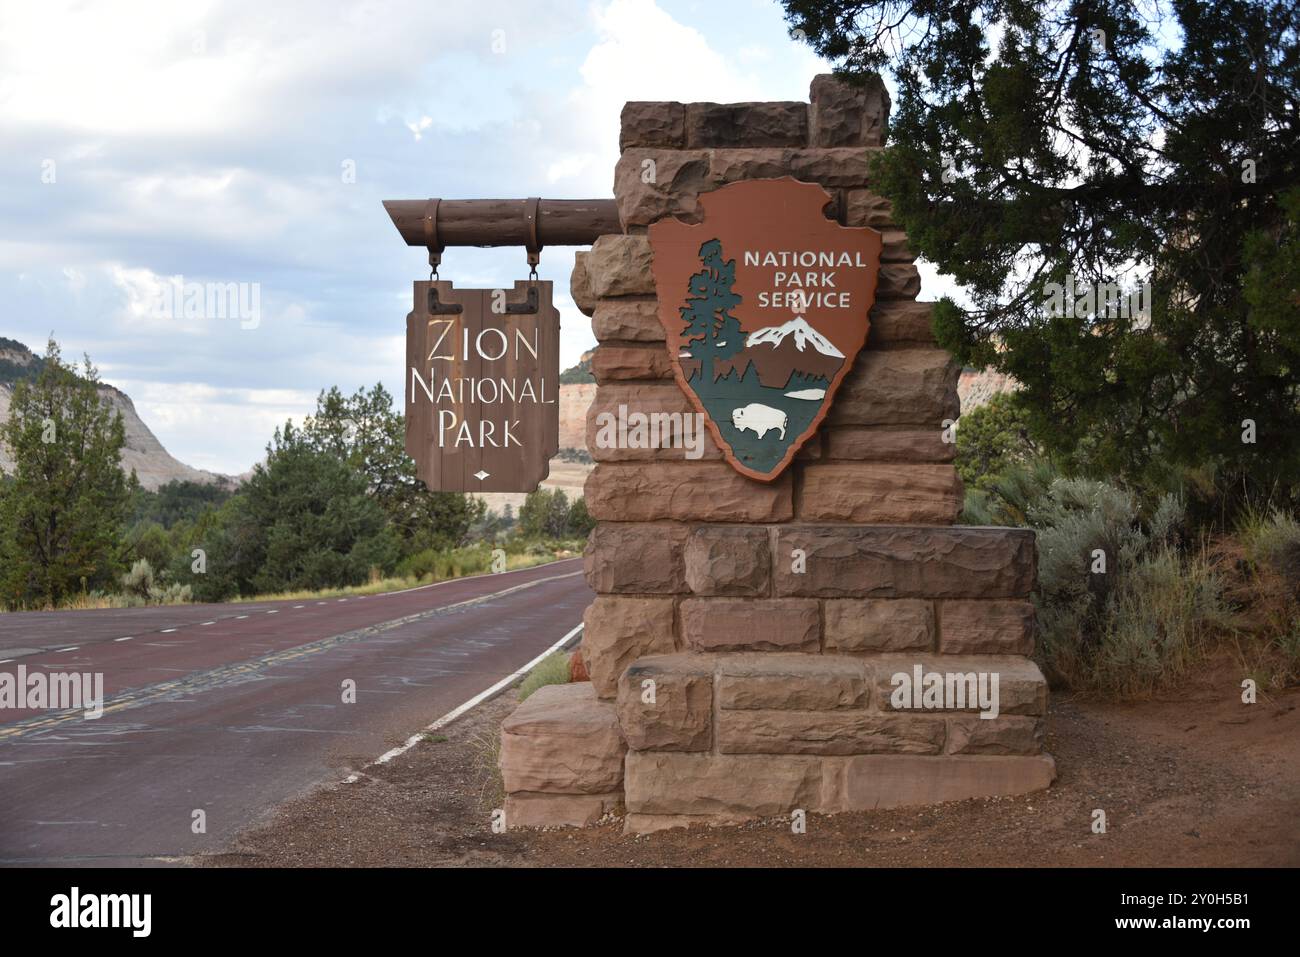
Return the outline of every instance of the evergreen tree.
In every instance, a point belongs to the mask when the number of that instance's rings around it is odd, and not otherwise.
[[[134,474],[127,478],[120,469],[120,454],[125,442],[124,420],[99,393],[99,375],[86,356],[81,373],[63,363],[58,345],[50,338],[39,373],[34,380],[21,379],[14,384],[9,418],[0,433],[14,460],[14,476],[0,486],[0,596],[6,606],[55,605],[79,589],[112,585],[122,566],[119,545],[136,481]]]
[[[372,568],[389,573],[397,562],[398,544],[383,511],[369,492],[367,478],[331,453],[322,450],[288,422],[282,430],[276,430],[264,464],[259,463],[239,493],[223,506],[207,563],[208,573],[186,579],[203,600],[224,598],[236,593],[246,595],[303,589],[317,589],[364,584]]]
[[[685,329],[686,352],[692,357],[701,361],[701,377],[704,382],[712,382],[715,376],[714,359],[727,359],[744,348],[744,337],[738,320],[729,313],[740,301],[740,296],[731,291],[735,280],[735,260],[724,260],[720,240],[706,241],[700,248],[701,271],[690,277],[687,304],[679,310]]]
[[[415,461],[405,452],[405,418],[393,409],[393,397],[378,383],[371,390],[361,389],[346,398],[336,386],[319,394],[316,413],[303,424],[303,436],[315,449],[332,455],[365,476],[369,493],[383,510],[402,541],[404,553],[461,546],[473,524],[482,519],[486,509],[484,502],[461,493],[430,491],[418,477]]]
[[[1034,457],[1039,451],[1029,436],[1028,418],[1015,393],[998,393],[986,402],[961,416],[956,433],[956,469],[966,488],[988,488],[1008,468]]]
[[[967,365],[994,367],[1017,378],[1033,434],[1070,466],[1161,482],[1178,466],[1211,465],[1238,475],[1237,489],[1295,492],[1300,482],[1300,431],[1295,426],[1300,385],[1300,268],[1297,257],[1300,181],[1300,10],[1292,0],[1182,0],[1149,6],[1121,0],[912,0],[783,0],[790,23],[852,80],[887,67],[897,80],[898,102],[889,128],[890,146],[876,161],[873,175],[917,251],[964,286],[971,303],[940,302],[933,321],[940,341]],[[1080,285],[1116,283],[1125,292],[1151,285],[1147,306],[1118,315],[1093,303],[1057,310],[1068,276]]]

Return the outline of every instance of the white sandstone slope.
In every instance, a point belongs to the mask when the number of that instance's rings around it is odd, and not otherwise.
[[[143,488],[154,490],[173,480],[187,480],[206,484],[236,481],[230,477],[194,468],[179,461],[169,454],[137,413],[130,397],[112,386],[100,385],[100,395],[122,414],[126,436],[126,442],[121,459],[124,470],[134,469]],[[35,357],[31,351],[8,339],[0,348],[0,360],[19,366],[29,366]],[[12,385],[0,381],[0,424],[8,421],[11,406]],[[14,464],[8,449],[0,442],[0,471],[11,472]]]

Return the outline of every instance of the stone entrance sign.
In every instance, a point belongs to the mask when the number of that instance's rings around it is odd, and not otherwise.
[[[406,450],[417,462],[419,476],[431,490],[465,492],[530,492],[548,475],[550,459],[558,453],[559,316],[551,301],[550,281],[517,281],[512,289],[455,289],[450,281],[415,282],[415,304],[407,319]]]
[[[765,482],[777,478],[819,426],[866,339],[882,244],[880,233],[871,228],[847,228],[827,219],[823,211],[833,198],[822,186],[787,178],[738,182],[698,197],[703,222],[690,225],[674,218],[657,221],[648,230],[661,323],[675,378],[694,407],[701,413],[726,460],[742,474]]]
[[[870,156],[883,147],[890,101],[878,77],[859,85],[824,75],[813,80],[811,102],[735,103],[631,102],[624,109],[614,192],[622,231],[602,235],[575,259],[572,293],[599,341],[590,364],[598,385],[588,420],[588,448],[596,464],[584,492],[596,524],[585,552],[586,577],[596,597],[585,613],[581,652],[591,681],[551,686],[525,700],[503,726],[501,754],[507,826],[589,823],[622,804],[626,830],[916,805],[981,796],[1021,794],[1051,785],[1056,765],[1043,750],[1048,685],[1034,660],[1036,545],[1031,529],[957,526],[964,490],[953,465],[959,367],[935,342],[912,251],[886,200],[872,190]],[[685,425],[705,411],[715,427],[698,455],[684,443],[600,442],[600,421],[645,413]],[[810,420],[775,402],[744,395],[718,403],[698,374],[706,363],[783,399],[819,405]],[[845,266],[789,266],[790,256],[819,250],[850,255]],[[788,296],[795,291],[820,294],[793,312]],[[792,343],[790,366],[764,361]],[[732,333],[744,335],[745,369],[738,365]],[[786,395],[825,388],[823,398]]]

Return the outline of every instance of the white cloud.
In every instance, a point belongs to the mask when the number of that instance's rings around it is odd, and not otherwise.
[[[6,131],[0,169],[0,291],[8,306],[2,333],[38,346],[52,329],[70,356],[88,351],[110,381],[126,389],[169,450],[184,462],[225,472],[242,472],[259,457],[274,425],[309,412],[319,389],[336,384],[347,392],[381,380],[400,396],[410,281],[428,275],[422,250],[405,248],[383,214],[380,199],[424,196],[609,196],[617,150],[619,114],[626,99],[802,99],[819,64],[810,51],[787,40],[778,5],[763,0],[744,12],[668,0],[494,0],[359,0],[323,5],[315,0],[83,3],[0,4],[0,127]],[[172,279],[259,284],[263,317],[256,329],[241,329],[239,322],[156,318],[150,305]],[[495,287],[523,275],[523,251],[453,249],[444,258],[443,275],[463,286]],[[562,313],[561,362],[570,366],[595,340],[567,292],[573,251],[556,247],[543,253],[542,274],[555,281],[555,303]],[[42,161],[57,161],[57,183],[41,183]],[[356,183],[341,181],[340,163],[356,161]],[[492,53],[493,36],[505,37],[504,53]]]

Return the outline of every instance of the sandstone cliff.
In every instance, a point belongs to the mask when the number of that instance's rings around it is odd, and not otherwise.
[[[234,482],[232,478],[188,466],[171,456],[139,416],[129,395],[109,385],[100,385],[100,395],[122,414],[126,435],[126,443],[121,459],[124,470],[134,469],[142,486],[153,491],[172,480],[187,480],[201,483]],[[33,365],[39,362],[38,357],[20,343],[13,340],[0,338],[0,372],[6,373],[0,380],[0,425],[9,418],[14,381],[34,371]],[[14,463],[8,449],[0,442],[0,471],[12,471]]]

